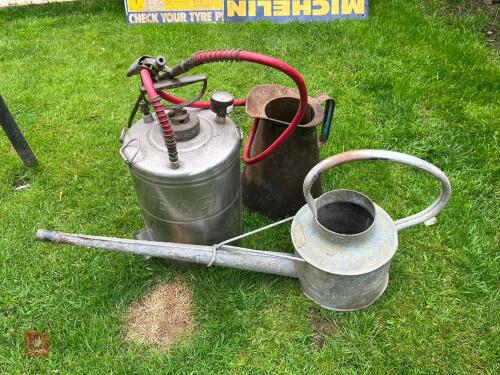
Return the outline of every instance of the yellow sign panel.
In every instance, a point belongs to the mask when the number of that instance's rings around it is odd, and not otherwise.
[[[126,3],[127,11],[130,12],[135,12],[144,11],[145,9],[145,7],[144,0],[130,0]]]
[[[163,0],[163,10],[167,11],[184,10],[220,10],[224,9],[223,0]]]
[[[126,14],[127,23],[131,24],[154,23],[180,23],[203,22],[222,22],[224,19],[224,0],[125,0]]]
[[[153,1],[149,0],[128,0],[126,5],[128,5],[128,11],[135,12],[162,11],[183,11],[190,10],[188,11],[199,10],[220,10],[224,9],[223,0],[157,0]]]

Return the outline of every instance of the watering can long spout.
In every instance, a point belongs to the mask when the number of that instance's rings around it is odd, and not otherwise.
[[[75,245],[90,248],[95,248],[131,254],[162,258],[179,261],[186,261],[199,264],[220,266],[296,278],[298,277],[296,267],[296,262],[305,262],[302,258],[287,253],[255,250],[226,245],[220,247],[199,245],[146,241],[66,233],[39,229],[36,234],[36,240]]]

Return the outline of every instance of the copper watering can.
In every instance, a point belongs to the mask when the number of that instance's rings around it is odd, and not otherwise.
[[[305,295],[324,308],[340,311],[351,311],[364,308],[375,302],[383,293],[388,283],[390,263],[398,247],[398,231],[421,223],[436,216],[446,205],[451,195],[450,182],[443,172],[433,165],[419,158],[402,153],[380,150],[356,150],[335,155],[320,162],[307,174],[302,188],[307,202],[295,216],[233,238],[212,246],[134,240],[63,233],[44,230],[38,230],[36,239],[93,248],[97,248],[152,257],[191,262],[210,266],[215,265],[298,278]],[[330,191],[315,199],[311,195],[312,186],[324,171],[346,163],[364,160],[380,160],[405,164],[428,172],[441,182],[441,194],[428,208],[412,216],[394,221],[384,210],[361,193],[350,190],[338,190]],[[295,253],[274,252],[241,248],[228,244],[242,238],[273,227],[293,219],[291,232]]]

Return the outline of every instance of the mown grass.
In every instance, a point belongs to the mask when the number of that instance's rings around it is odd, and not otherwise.
[[[482,16],[445,20],[435,15],[436,0],[430,6],[408,0],[372,1],[369,20],[319,24],[250,24],[145,26],[127,27],[124,22],[122,1],[115,0],[0,10],[0,90],[40,160],[39,168],[24,169],[4,136],[0,136],[0,371],[4,373],[184,373],[499,373],[498,249],[499,199],[498,147],[500,76],[495,53],[487,47],[487,38],[481,32]],[[136,94],[137,80],[124,77],[125,68],[141,54],[161,54],[173,63],[197,50],[227,47],[250,49],[282,58],[302,72],[312,94],[327,92],[338,100],[333,136],[321,152],[322,158],[340,151],[359,148],[382,148],[411,153],[438,165],[451,179],[455,194],[434,227],[419,226],[400,233],[400,248],[392,264],[390,285],[382,298],[368,310],[344,314],[322,310],[304,298],[295,280],[232,270],[206,269],[181,272],[153,260],[34,242],[37,227],[129,238],[142,224],[129,174],[118,155],[118,139]],[[197,333],[167,354],[124,342],[122,324],[128,305],[156,283],[180,276],[193,288]],[[367,163],[341,167],[325,176],[324,189],[349,187],[366,193],[396,218],[409,214],[431,202],[439,186],[423,173],[381,163]],[[213,65],[197,69],[210,76],[210,90],[223,89],[242,97],[257,83],[272,82],[290,84],[284,77],[270,70],[246,64]],[[51,333],[50,357],[28,359],[24,353],[24,332],[37,330]],[[283,227],[243,242],[246,246],[267,249],[292,249],[287,227]],[[323,338],[325,344],[319,348],[309,315],[335,324],[336,330]],[[270,222],[263,217],[245,211],[244,222],[246,231]],[[248,131],[249,121],[241,111],[233,116]],[[13,187],[28,182],[31,188],[14,192]]]

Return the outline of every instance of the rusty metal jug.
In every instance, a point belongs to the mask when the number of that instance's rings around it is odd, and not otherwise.
[[[451,195],[451,187],[448,179],[441,170],[424,160],[405,154],[382,150],[357,150],[339,154],[324,160],[315,166],[306,176],[303,187],[305,197],[307,202],[294,217],[291,229],[292,239],[296,252],[305,262],[297,264],[297,274],[304,294],[323,307],[339,311],[351,311],[364,308],[375,302],[383,293],[388,283],[390,263],[398,247],[398,231],[416,225],[436,216],[445,206]],[[362,160],[380,160],[405,164],[424,170],[438,179],[442,185],[441,195],[428,208],[414,215],[395,221],[380,207],[363,194],[350,190],[338,190],[330,191],[315,199],[311,196],[311,188],[322,172],[343,164]]]
[[[320,144],[326,142],[328,138],[334,111],[335,102],[328,96],[323,94],[315,98],[308,97],[308,109],[299,126],[285,143],[269,157],[258,163],[244,166],[242,177],[242,193],[244,205],[251,210],[261,213],[271,218],[276,219],[294,215],[305,202],[302,193],[302,184],[305,176],[312,167],[319,162],[318,138],[316,128],[318,124],[323,124],[319,140]],[[249,93],[246,100],[246,111],[249,116],[259,120],[259,124],[251,150],[251,154],[258,154],[267,148],[280,136],[296,113],[299,103],[299,95],[297,91],[287,87],[276,85],[260,85],[253,88]],[[318,180],[311,189],[315,196],[321,195],[321,184]],[[325,103],[325,111],[320,107]]]

